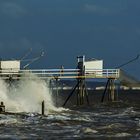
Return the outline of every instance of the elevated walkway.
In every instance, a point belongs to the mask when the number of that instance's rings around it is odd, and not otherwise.
[[[109,78],[118,79],[120,75],[120,70],[118,69],[86,69],[84,75],[82,74],[81,76],[81,72],[80,69],[32,69],[28,70],[23,70],[15,71],[5,70],[0,71],[0,78],[3,79],[10,79],[8,78],[15,79],[20,79],[30,77],[31,79],[32,75],[36,75],[38,77],[42,79],[52,78],[67,79],[84,78],[90,78],[88,79],[97,78]]]
[[[116,79],[120,81],[121,85],[127,86],[130,87],[136,86],[134,87],[140,87],[140,81],[126,73],[126,72],[120,69],[86,69],[83,76],[81,73],[80,69],[30,69],[28,70],[22,70],[16,71],[4,70],[0,70],[0,78],[3,79],[7,80],[10,79],[18,80],[26,78],[34,78],[33,74],[34,75],[35,75],[41,79],[57,79],[55,78],[62,79],[76,79],[80,78],[87,79]]]

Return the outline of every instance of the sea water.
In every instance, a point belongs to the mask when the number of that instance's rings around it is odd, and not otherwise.
[[[78,139],[84,140],[103,139],[112,140],[125,139],[129,139],[133,140],[140,139],[140,104],[138,98],[140,98],[140,94],[129,93],[128,96],[133,97],[133,102],[129,101],[122,100],[117,103],[112,103],[110,104],[106,103],[100,104],[102,103],[93,104],[89,106],[79,106],[81,107],[73,106],[69,107],[69,109],[59,108],[55,107],[51,95],[52,94],[49,90],[47,82],[34,78],[35,80],[30,79],[25,79],[13,84],[9,88],[9,84],[1,80],[0,83],[0,100],[4,101],[6,107],[6,111],[17,112],[19,113],[15,114],[11,114],[7,115],[3,114],[0,114],[0,139],[52,139],[73,140]],[[42,100],[46,101],[45,102],[45,116],[40,116],[40,108]]]

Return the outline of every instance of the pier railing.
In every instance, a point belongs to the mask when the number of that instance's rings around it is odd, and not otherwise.
[[[13,70],[8,69],[10,70],[0,70],[0,75],[1,79],[10,79],[8,78],[16,79],[20,79],[28,77],[32,77],[30,76],[35,75],[38,77],[42,79],[49,78],[53,78],[66,79],[83,78],[115,78],[115,79],[119,78],[120,72],[120,70],[118,69],[86,69],[83,76],[79,73],[81,73],[80,69],[38,69],[22,70]]]
[[[120,70],[118,69],[86,69],[85,71],[85,75],[88,76],[89,75],[93,78],[119,78],[119,74]]]

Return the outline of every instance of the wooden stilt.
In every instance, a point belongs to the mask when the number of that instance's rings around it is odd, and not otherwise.
[[[58,77],[55,78],[56,82],[56,106],[58,106]]]
[[[111,79],[108,79],[106,84],[105,89],[102,96],[101,102],[103,102],[105,97],[105,95],[107,91],[110,80]]]
[[[109,86],[108,99],[108,101],[112,101],[111,102],[115,101],[115,84],[114,83],[115,79],[110,79]]]
[[[115,79],[111,78],[109,79],[108,79],[106,84],[105,89],[102,96],[101,102],[103,102],[105,97],[105,94],[108,93],[108,101],[112,101],[111,102],[115,101]]]
[[[44,115],[45,113],[45,103],[43,99],[41,106],[41,115]]]
[[[89,104],[88,91],[86,86],[86,83],[84,84],[85,86],[84,85],[86,99],[87,101],[88,106]]]

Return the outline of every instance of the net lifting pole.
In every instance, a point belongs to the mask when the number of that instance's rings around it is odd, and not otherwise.
[[[44,56],[44,52],[42,51],[40,55],[41,56],[36,57],[32,59],[30,59],[30,62],[23,66],[23,69],[25,69],[31,64],[39,59]]]

